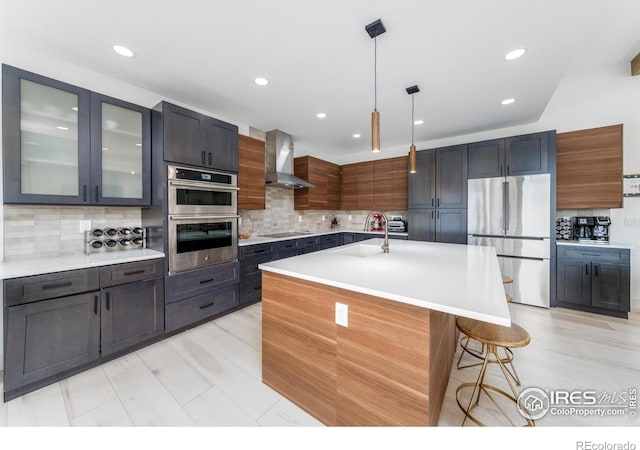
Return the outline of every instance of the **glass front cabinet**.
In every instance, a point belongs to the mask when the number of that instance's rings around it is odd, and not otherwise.
[[[3,146],[4,168],[4,203],[144,206],[150,204],[150,113],[148,109],[3,64]]]

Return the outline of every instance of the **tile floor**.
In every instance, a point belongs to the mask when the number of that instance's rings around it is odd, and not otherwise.
[[[253,427],[322,426],[318,421],[266,386],[261,383],[261,304],[258,303],[42,389],[0,405],[0,425],[11,427],[32,426],[73,427],[104,426],[114,427],[245,426]],[[533,341],[526,347],[514,350],[516,366],[524,387],[535,386],[547,389],[593,389],[597,391],[619,391],[640,386],[640,313],[633,313],[629,321],[562,309],[543,309],[511,303],[512,319],[529,330]],[[479,367],[459,370],[453,367],[439,424],[443,426],[459,426],[464,417],[455,400],[455,389],[462,382],[475,380]],[[640,419],[631,420],[629,416],[611,417],[548,416],[536,422],[537,426],[548,427],[639,426]],[[489,403],[484,409],[488,423],[505,425]],[[495,366],[490,368],[488,379],[496,384],[502,383]]]

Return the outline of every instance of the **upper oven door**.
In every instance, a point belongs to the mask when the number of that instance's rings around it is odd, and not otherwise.
[[[169,273],[171,274],[237,260],[237,224],[238,216],[180,216],[170,215],[168,223],[169,229]]]
[[[168,165],[168,206],[169,214],[177,215],[184,214],[188,215],[201,214],[215,215],[220,214],[237,214],[237,175],[220,172],[198,170]]]

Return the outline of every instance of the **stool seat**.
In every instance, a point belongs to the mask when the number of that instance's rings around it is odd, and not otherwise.
[[[530,343],[530,334],[523,328],[513,322],[510,328],[477,320],[461,317],[456,318],[456,325],[460,332],[469,337],[482,343],[501,347],[514,348],[526,346]]]

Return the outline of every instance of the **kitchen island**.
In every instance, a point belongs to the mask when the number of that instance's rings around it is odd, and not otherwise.
[[[488,247],[409,241],[393,241],[387,254],[381,251],[382,238],[262,264],[262,376],[265,383],[327,425],[364,426],[381,425],[420,426],[437,424],[452,364],[456,343],[455,316],[462,316],[507,326],[511,322],[494,248]]]

